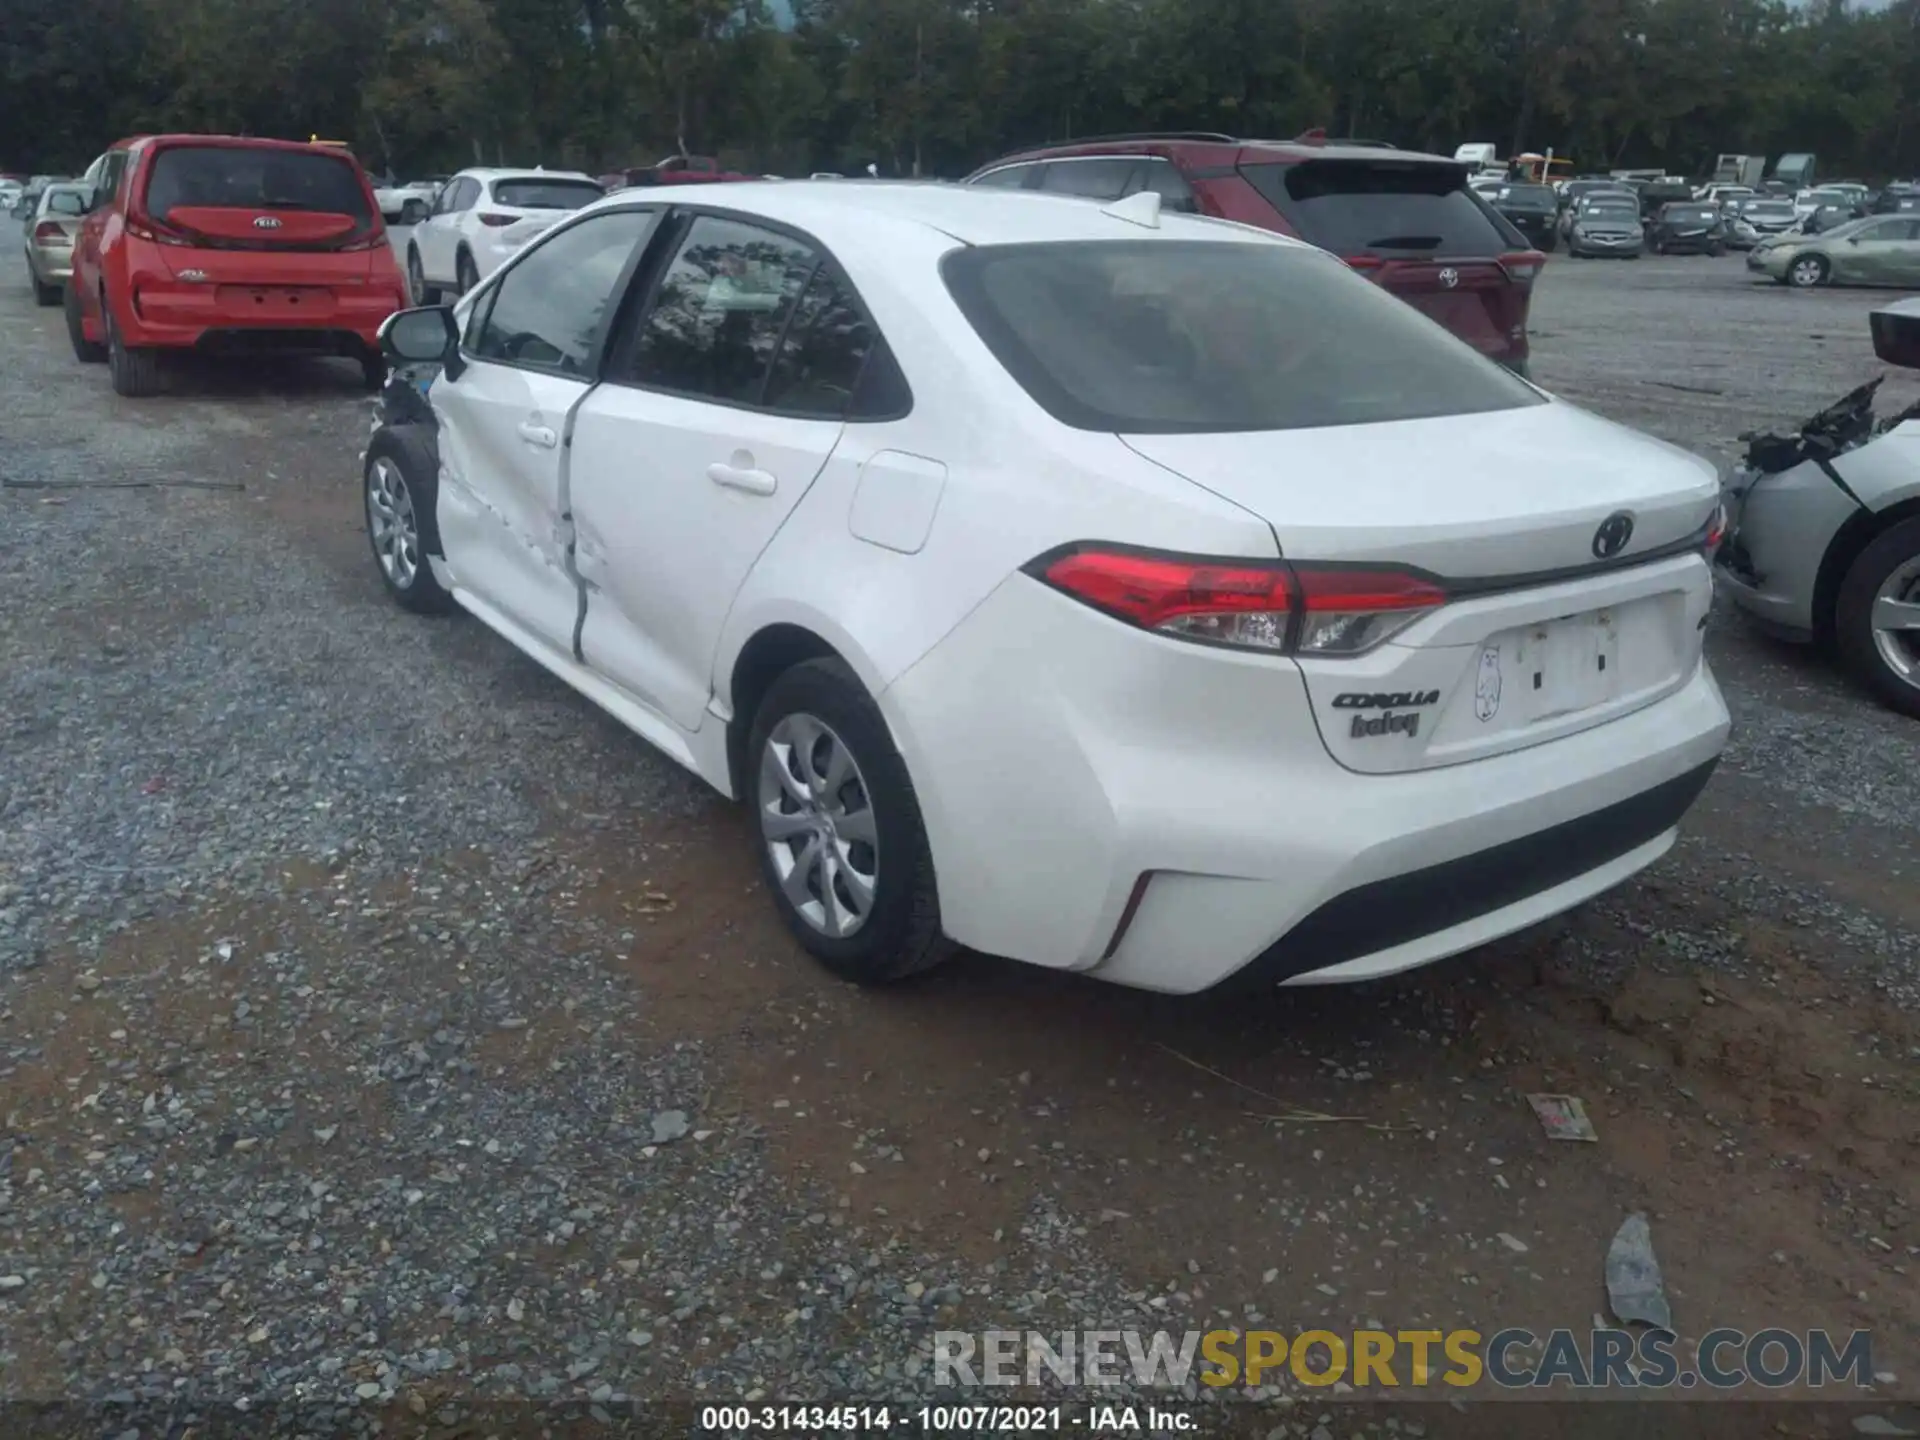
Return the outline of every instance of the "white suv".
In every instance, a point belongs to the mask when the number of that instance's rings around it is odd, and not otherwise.
[[[456,174],[443,188],[427,219],[413,229],[405,256],[409,283],[416,303],[430,303],[443,289],[461,295],[499,268],[504,261],[562,217],[602,197],[605,188],[584,173],[531,170],[469,169]]]

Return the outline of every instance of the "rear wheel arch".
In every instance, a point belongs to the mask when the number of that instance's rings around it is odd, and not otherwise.
[[[727,732],[728,777],[735,797],[746,796],[750,772],[745,751],[761,701],[778,677],[796,665],[815,659],[845,659],[828,641],[802,625],[781,622],[765,626],[752,635],[742,647],[731,669],[726,697],[733,713]]]
[[[1902,522],[1920,515],[1920,496],[1913,496],[1880,511],[1855,510],[1837,531],[1822,560],[1816,577],[1812,610],[1814,635],[1817,643],[1829,651],[1834,647],[1836,613],[1839,593],[1847,575],[1860,555],[1880,534]]]

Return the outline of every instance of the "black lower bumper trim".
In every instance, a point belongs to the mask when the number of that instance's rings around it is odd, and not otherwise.
[[[1327,901],[1223,984],[1235,987],[1263,987],[1397,946],[1506,908],[1612,862],[1672,829],[1702,793],[1718,759],[1611,806],[1479,852],[1351,889]]]

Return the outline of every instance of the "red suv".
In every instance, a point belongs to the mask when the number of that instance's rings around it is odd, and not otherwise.
[[[1527,326],[1532,287],[1546,259],[1468,187],[1469,166],[1445,158],[1403,151],[1376,142],[1330,141],[1315,131],[1291,141],[1242,140],[1208,131],[1098,137],[1025,151],[999,159],[966,179],[967,184],[1036,190],[1113,201],[1140,190],[1158,191],[1166,208],[1208,215],[1294,236],[1338,255],[1490,357],[1526,375],[1529,352]]]
[[[122,141],[98,160],[86,175],[95,199],[81,229],[65,299],[68,330],[78,359],[110,362],[114,390],[124,396],[148,395],[160,389],[163,358],[170,352],[337,354],[359,360],[370,387],[384,374],[377,333],[384,319],[406,304],[404,282],[366,176],[352,155],[332,145],[217,136],[161,135]]]

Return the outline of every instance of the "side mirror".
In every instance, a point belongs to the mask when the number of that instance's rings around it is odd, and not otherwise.
[[[1859,235],[1847,236],[1847,244],[1855,246],[1861,243]]]
[[[425,221],[430,213],[429,207],[425,201],[417,198],[410,198],[403,203],[400,218],[400,224],[408,226],[415,226]]]
[[[400,310],[383,322],[379,335],[381,349],[390,362],[402,364],[446,364],[458,351],[459,332],[451,306],[437,305]]]

